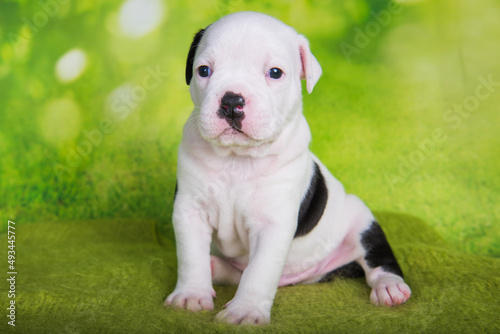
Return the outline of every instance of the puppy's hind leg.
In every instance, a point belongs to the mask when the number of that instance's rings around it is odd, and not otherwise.
[[[411,297],[411,291],[408,285],[404,281],[402,272],[382,229],[376,221],[373,221],[369,228],[362,233],[361,238],[361,243],[365,251],[365,256],[356,260],[363,268],[365,272],[367,283],[372,289],[370,298],[372,303],[376,305],[395,306],[405,303]]]
[[[242,276],[242,272],[233,266],[225,260],[217,256],[211,255],[210,260],[211,260],[212,280],[213,284],[226,285],[238,285]]]

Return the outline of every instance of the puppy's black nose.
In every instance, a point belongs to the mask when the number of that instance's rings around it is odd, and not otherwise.
[[[218,116],[225,119],[230,126],[239,131],[241,131],[241,122],[244,117],[243,107],[245,106],[245,99],[239,94],[229,91],[227,91],[222,98],[218,112]]]

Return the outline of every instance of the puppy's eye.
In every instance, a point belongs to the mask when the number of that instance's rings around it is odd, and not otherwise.
[[[268,76],[273,79],[278,79],[282,77],[283,73],[283,71],[281,69],[277,68],[271,68],[268,72]]]
[[[207,66],[203,65],[198,68],[198,74],[202,77],[208,77],[212,74],[212,70]]]

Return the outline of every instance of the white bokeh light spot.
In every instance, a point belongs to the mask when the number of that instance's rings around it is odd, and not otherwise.
[[[160,0],[126,0],[120,9],[119,14],[119,21],[120,29],[124,35],[133,38],[139,38],[151,32],[159,26],[164,16],[164,12],[165,8],[163,2]]]
[[[128,117],[130,113],[136,110],[140,102],[134,96],[134,86],[129,83],[125,83],[114,90],[110,93],[107,99],[106,104],[106,108],[108,115],[118,120],[122,120]]]
[[[86,68],[87,64],[87,57],[84,51],[80,49],[72,49],[60,57],[55,66],[56,75],[59,81],[64,83],[68,83],[73,81],[79,77],[83,73]]]

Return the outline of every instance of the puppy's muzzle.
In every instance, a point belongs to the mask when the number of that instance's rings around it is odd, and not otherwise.
[[[225,119],[226,121],[231,127],[239,132],[242,132],[242,123],[241,123],[245,116],[243,109],[245,105],[245,99],[239,94],[229,91],[227,91],[224,95],[221,100],[220,106],[217,113],[219,117]]]

